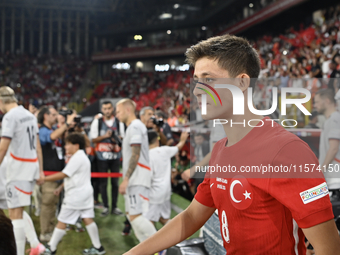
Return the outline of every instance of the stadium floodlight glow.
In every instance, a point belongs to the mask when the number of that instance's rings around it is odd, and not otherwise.
[[[206,30],[208,28],[206,26],[202,26],[201,28],[202,30]]]
[[[127,63],[119,63],[112,65],[112,69],[123,70],[128,70],[130,69],[130,65]]]
[[[170,65],[169,64],[161,65],[156,64],[155,67],[155,71],[161,72],[164,71],[168,71],[170,67]]]
[[[164,13],[160,15],[159,18],[160,19],[164,20],[162,19],[168,19],[172,18],[172,14],[170,13]]]
[[[143,68],[144,65],[143,62],[139,61],[136,63],[136,67],[139,68]]]
[[[283,55],[287,55],[288,52],[285,50],[283,51]]]
[[[171,34],[171,30],[167,30],[167,34],[170,35]]]
[[[134,40],[142,40],[142,36],[140,35],[135,35],[134,38]]]
[[[174,4],[173,8],[176,9],[177,9],[181,6],[178,4]]]
[[[190,65],[188,64],[184,64],[180,66],[177,66],[176,69],[178,71],[188,71],[190,67]]]
[[[254,4],[253,6],[253,3],[249,3],[249,7],[252,8],[253,8]]]

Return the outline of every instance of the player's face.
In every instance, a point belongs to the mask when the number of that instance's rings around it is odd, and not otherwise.
[[[103,114],[106,118],[110,118],[112,117],[114,108],[113,108],[112,104],[104,104],[102,105],[102,109],[101,109]]]
[[[123,104],[118,104],[116,107],[116,116],[119,120],[121,122],[126,123],[127,121],[127,111]]]
[[[317,94],[316,96],[315,94],[314,101],[314,106],[317,112],[321,114],[325,114],[324,113],[326,109],[325,108],[325,100]]]
[[[215,89],[221,99],[222,105],[220,103],[216,95],[214,93],[213,95],[216,101],[216,104],[211,96],[204,91],[198,88],[200,88],[210,91],[207,87],[196,82],[195,88],[193,92],[197,99],[200,109],[202,109],[202,95],[206,93],[207,107],[207,114],[201,116],[204,120],[221,119],[230,119],[232,116],[233,109],[232,105],[233,101],[232,95],[229,89]],[[235,82],[234,79],[230,79],[230,77],[227,71],[218,66],[217,61],[205,57],[198,60],[195,65],[194,80],[208,85],[214,88],[216,84],[231,84],[231,81]]]
[[[2,101],[1,99],[0,101],[0,108],[1,112],[5,114],[6,112],[6,110]]]
[[[79,147],[79,145],[78,144],[74,144],[67,142],[65,145],[65,150],[66,154],[71,155],[72,155],[78,151]]]

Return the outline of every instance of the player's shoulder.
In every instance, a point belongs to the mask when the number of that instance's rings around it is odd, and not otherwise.
[[[328,120],[330,121],[328,122],[334,122],[338,124],[340,124],[340,112],[336,111],[334,112],[333,112],[330,116]]]
[[[132,121],[130,125],[131,129],[136,129],[147,132],[147,128],[146,127],[140,119],[136,119]]]

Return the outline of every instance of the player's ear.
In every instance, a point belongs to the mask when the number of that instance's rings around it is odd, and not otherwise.
[[[236,77],[238,80],[239,88],[243,91],[241,92],[245,92],[248,88],[250,85],[250,78],[247,74],[243,73],[241,74]]]

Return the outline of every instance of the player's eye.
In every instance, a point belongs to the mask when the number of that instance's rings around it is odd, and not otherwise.
[[[216,79],[210,78],[205,78],[204,81],[206,83],[213,83],[215,80]]]

